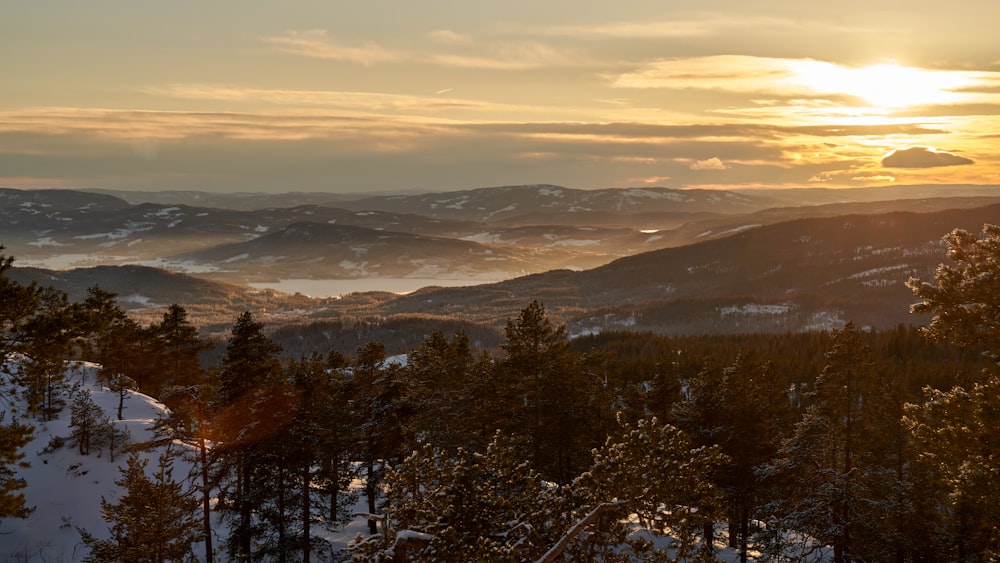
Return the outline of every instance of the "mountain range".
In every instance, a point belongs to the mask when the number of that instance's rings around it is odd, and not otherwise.
[[[797,206],[792,191],[724,192],[654,188],[586,191],[545,185],[491,188],[445,193],[340,199],[335,208],[321,197],[288,196],[289,207],[265,207],[254,210],[190,205],[197,200],[216,202],[215,196],[174,193],[173,203],[134,200],[139,195],[57,190],[0,190],[0,241],[23,268],[17,275],[82,291],[80,279],[116,292],[136,311],[180,302],[202,313],[202,325],[212,316],[261,309],[278,324],[315,322],[322,319],[406,317],[454,319],[498,327],[533,298],[542,302],[575,333],[622,328],[670,333],[789,331],[835,328],[846,321],[881,328],[920,321],[907,313],[913,295],[904,284],[911,275],[930,280],[937,264],[945,260],[941,237],[956,227],[978,232],[984,223],[1000,223],[1000,188],[994,186],[932,187],[850,190],[801,190]],[[246,282],[294,278],[334,279],[371,277],[468,280],[466,287],[426,287],[410,294],[358,293],[335,299],[314,299],[246,288]],[[60,269],[66,266],[88,266],[74,274]],[[257,203],[275,203],[273,197],[260,195]],[[902,193],[915,197],[878,199]],[[183,293],[166,287],[188,287]]]

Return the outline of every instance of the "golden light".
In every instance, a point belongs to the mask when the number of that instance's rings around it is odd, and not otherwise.
[[[940,71],[901,66],[895,63],[879,64],[856,68],[846,67],[818,61],[796,61],[792,68],[796,75],[796,81],[815,92],[825,94],[842,94],[857,97],[878,108],[892,109],[920,105],[956,103],[965,97],[957,90],[975,83],[975,78],[969,73],[958,71]]]

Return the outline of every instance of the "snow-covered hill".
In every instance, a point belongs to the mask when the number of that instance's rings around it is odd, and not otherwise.
[[[21,420],[36,427],[32,441],[22,449],[29,467],[17,469],[17,475],[27,481],[27,488],[22,490],[32,511],[26,519],[11,518],[0,520],[0,561],[49,563],[80,561],[88,554],[77,528],[84,529],[99,538],[108,537],[108,527],[100,512],[102,498],[115,503],[122,494],[114,482],[122,477],[119,468],[125,467],[128,455],[117,452],[113,460],[106,449],[99,454],[80,455],[77,448],[70,444],[70,409],[67,405],[52,421]],[[125,398],[122,421],[117,419],[118,395],[97,384],[98,365],[75,362],[67,364],[66,385],[77,392],[90,391],[92,401],[103,410],[113,425],[128,431],[132,444],[151,440],[153,423],[166,413],[166,407],[151,397],[133,392]],[[342,549],[358,533],[366,529],[366,523],[361,518],[342,529],[323,533],[335,549]],[[15,394],[8,392],[9,371],[13,366],[0,369],[7,422],[12,416],[18,416],[26,410]],[[173,477],[179,481],[186,480],[193,466],[182,457],[174,460]],[[217,519],[213,524],[215,532],[214,544],[217,554],[227,534],[226,522]],[[150,460],[146,470],[152,478],[161,449],[154,449],[139,454]],[[204,560],[204,545],[200,543],[191,546],[198,560]],[[61,441],[65,442],[63,446],[53,447]]]

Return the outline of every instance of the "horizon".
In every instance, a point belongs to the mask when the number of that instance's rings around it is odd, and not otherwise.
[[[417,5],[396,0],[378,5],[300,0],[277,5],[267,2],[220,2],[189,8],[108,0],[95,4],[57,1],[6,5],[0,27],[0,60],[11,79],[0,88],[0,186],[156,192],[393,194],[442,192],[504,186],[548,184],[586,190],[616,188],[726,189],[730,190],[1000,184],[1000,152],[995,141],[1000,118],[1000,60],[995,56],[993,23],[1000,18],[1000,4],[958,0],[943,8],[846,0],[830,7],[778,0],[753,4],[721,0],[708,9],[637,0],[612,5],[563,1],[477,5],[442,1]]]

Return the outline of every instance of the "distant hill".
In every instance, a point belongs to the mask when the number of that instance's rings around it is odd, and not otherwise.
[[[302,222],[245,242],[217,246],[210,249],[178,255],[174,257],[197,267],[202,265],[240,272],[242,278],[254,281],[275,281],[285,278],[307,277],[320,279],[327,278],[404,277],[431,278],[440,274],[473,276],[493,274],[501,279],[506,272],[538,268],[533,256],[502,248],[492,248],[472,241],[371,229],[357,226]]]
[[[945,259],[939,238],[956,227],[978,232],[985,222],[1000,223],[1000,198],[993,187],[919,187],[849,190],[857,200],[826,190],[802,190],[798,206],[794,194],[766,192],[753,197],[739,193],[651,189],[586,191],[544,185],[492,188],[442,194],[369,197],[332,208],[314,204],[245,210],[156,203],[133,204],[109,195],[65,190],[0,190],[0,242],[19,267],[50,260],[91,266],[76,270],[19,268],[19,274],[60,285],[78,298],[93,284],[115,292],[138,315],[155,316],[173,302],[188,306],[199,323],[219,333],[243,310],[259,311],[277,327],[334,319],[347,322],[409,317],[497,326],[534,299],[542,300],[556,319],[567,322],[574,332],[623,328],[671,333],[790,331],[835,327],[847,320],[878,327],[919,321],[908,314],[911,293],[903,284],[910,275],[931,278],[934,267]],[[248,280],[362,278],[409,277],[416,279],[508,279],[503,282],[459,288],[427,287],[411,294],[361,293],[324,300],[252,289],[244,285]],[[156,265],[194,273],[201,279],[137,265]],[[949,197],[876,198],[891,195],[953,194]]]
[[[912,275],[931,280],[936,265],[946,260],[940,237],[958,227],[978,233],[984,223],[1000,223],[1000,204],[976,208],[928,213],[895,213],[802,219],[749,229],[727,237],[682,247],[659,250],[619,259],[605,266],[581,272],[555,271],[527,276],[495,284],[471,287],[427,289],[386,302],[381,309],[386,314],[421,312],[434,315],[464,317],[474,310],[481,320],[503,318],[532,299],[539,299],[575,331],[623,328],[669,333],[774,332],[833,328],[848,320],[884,329],[900,323],[926,322],[912,317],[907,310],[914,297],[904,283]]]

